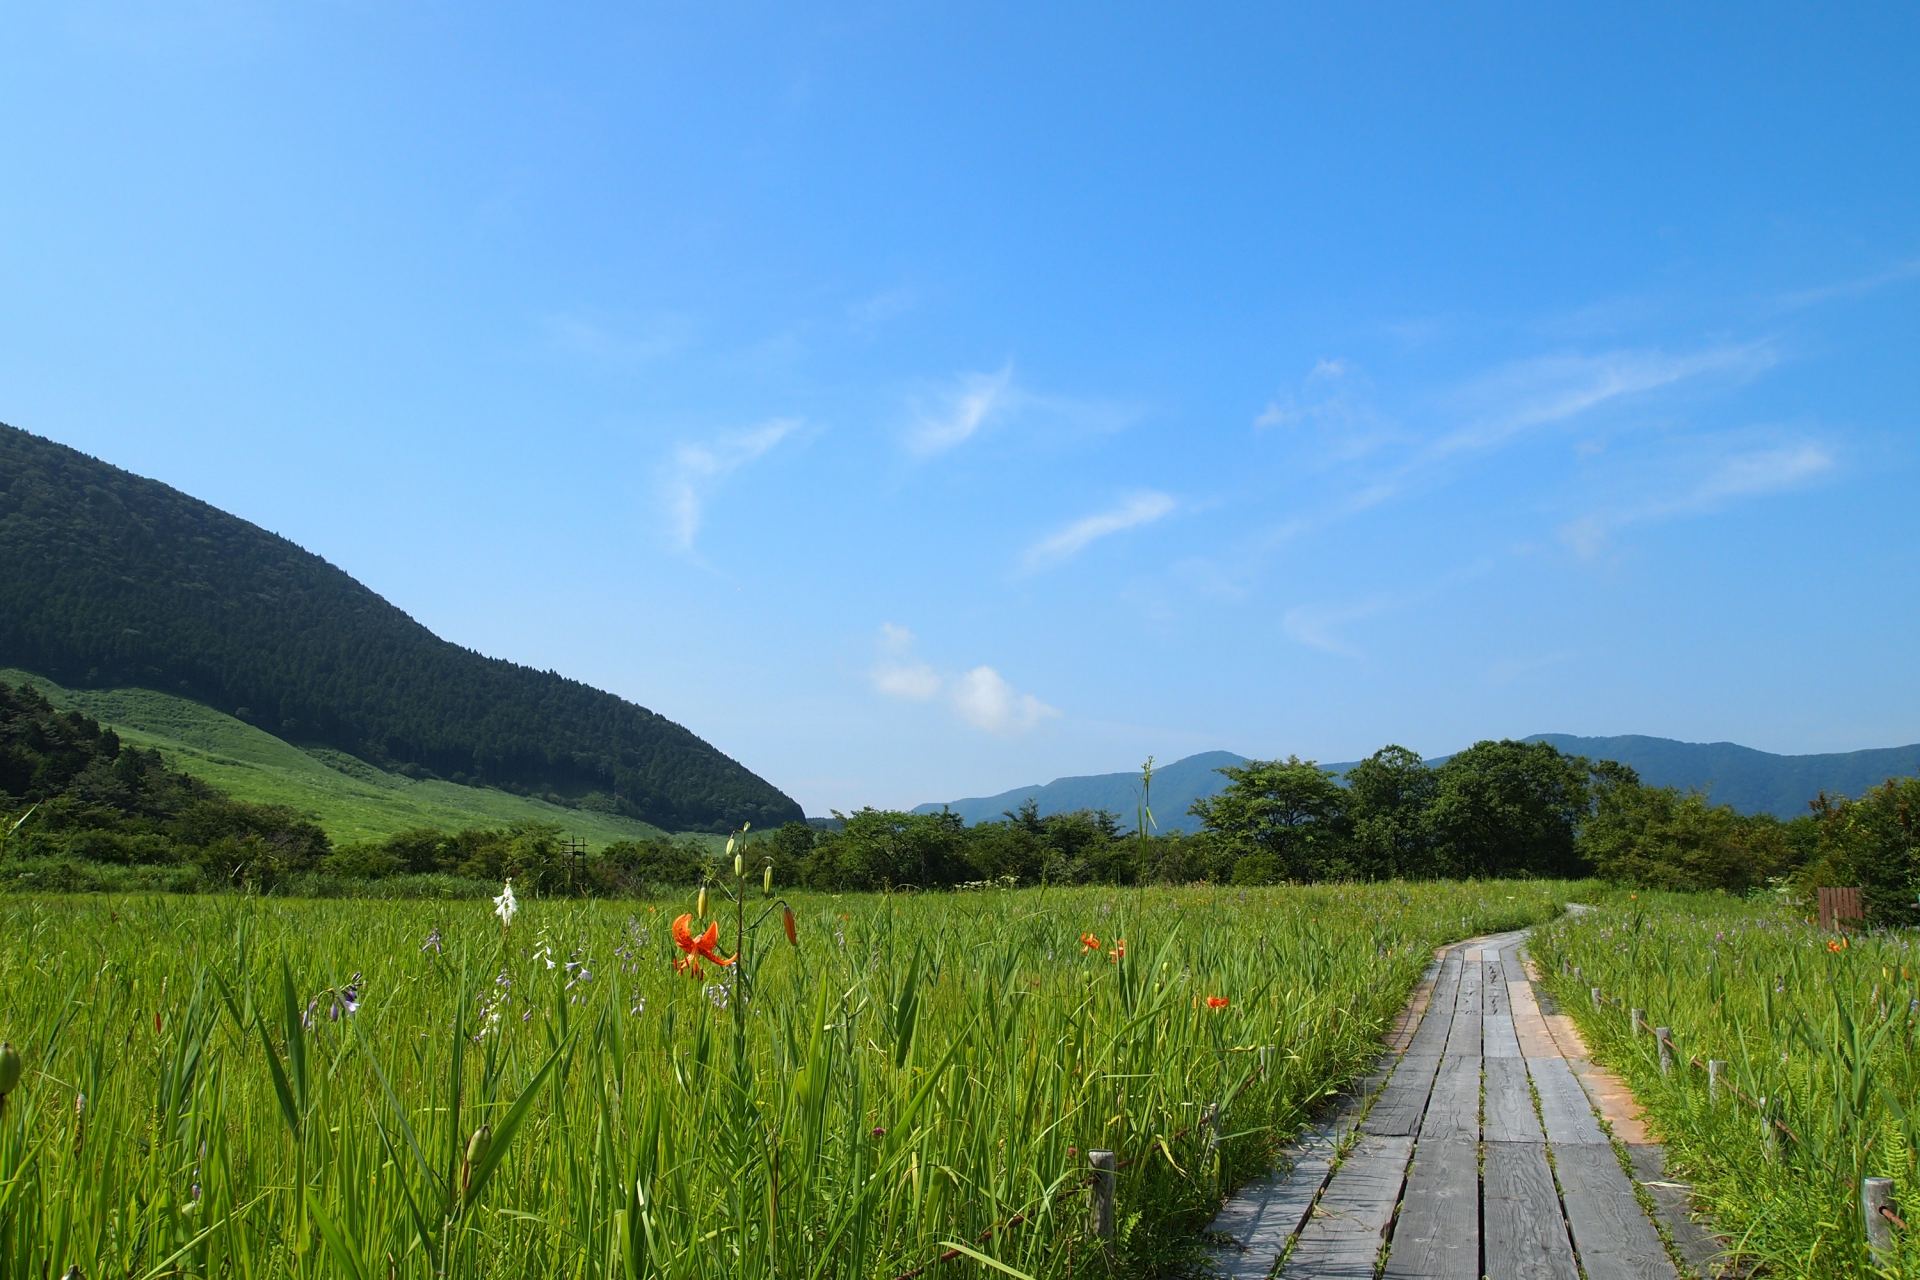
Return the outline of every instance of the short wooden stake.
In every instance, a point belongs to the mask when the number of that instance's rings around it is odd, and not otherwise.
[[[1218,1103],[1210,1103],[1203,1109],[1202,1124],[1206,1132],[1206,1149],[1211,1156],[1219,1146],[1218,1125],[1220,1107]]]
[[[1630,1021],[1632,1033],[1636,1036],[1643,1034],[1646,1030],[1644,1011],[1636,1007],[1630,1009]]]
[[[1758,1099],[1763,1148],[1769,1159],[1776,1159],[1779,1154],[1778,1137],[1773,1123],[1771,1107],[1767,1096],[1763,1095]]]
[[[1595,1009],[1599,1009],[1602,1004],[1602,999],[1601,988],[1594,987],[1590,989],[1590,998],[1592,1005]]]
[[[1709,1059],[1707,1065],[1709,1101],[1717,1101],[1721,1081],[1726,1071],[1727,1064],[1725,1060]]]
[[[1862,1183],[1862,1207],[1867,1243],[1876,1260],[1884,1263],[1891,1257],[1893,1248],[1892,1224],[1886,1214],[1892,1210],[1893,1180],[1883,1177],[1865,1177]]]
[[[1673,1063],[1670,1041],[1670,1029],[1662,1026],[1654,1028],[1654,1034],[1657,1044],[1660,1070],[1663,1075],[1670,1075]]]
[[[1096,1150],[1088,1152],[1092,1171],[1091,1226],[1093,1235],[1098,1239],[1111,1240],[1115,1235],[1115,1210],[1116,1158],[1112,1150]]]
[[[1260,1077],[1265,1078],[1269,1073],[1272,1050],[1271,1046],[1260,1046],[1257,1053]]]
[[[1575,978],[1579,980],[1584,978],[1583,968],[1580,966],[1575,966],[1572,971]]]

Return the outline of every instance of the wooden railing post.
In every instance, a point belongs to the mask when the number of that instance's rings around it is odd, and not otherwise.
[[[1709,1101],[1717,1101],[1720,1085],[1728,1064],[1725,1060],[1709,1059],[1707,1065]]]
[[[1088,1152],[1092,1173],[1091,1224],[1093,1234],[1097,1239],[1110,1240],[1115,1237],[1115,1210],[1116,1158],[1112,1150],[1097,1150]]]
[[[1891,1258],[1893,1247],[1892,1225],[1887,1215],[1892,1208],[1893,1180],[1883,1177],[1865,1177],[1862,1184],[1862,1207],[1867,1242],[1876,1262],[1884,1263]]]
[[[1670,1075],[1673,1063],[1670,1028],[1663,1026],[1654,1028],[1654,1035],[1657,1041],[1660,1071],[1664,1075]]]

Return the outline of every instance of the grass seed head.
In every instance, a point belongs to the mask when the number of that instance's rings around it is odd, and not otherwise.
[[[10,1094],[18,1084],[23,1072],[23,1063],[21,1055],[11,1043],[0,1043],[0,1099]]]

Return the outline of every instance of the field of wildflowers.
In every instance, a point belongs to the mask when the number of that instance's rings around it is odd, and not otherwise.
[[[20,1060],[0,1108],[0,1275],[308,1277],[469,1276],[645,1277],[1151,1274],[1167,1267],[1228,1186],[1254,1172],[1325,1091],[1366,1063],[1439,942],[1548,919],[1569,894],[1565,885],[1520,883],[1258,889],[1042,890],[781,900],[752,868],[703,893],[662,902],[541,902],[510,890],[488,903],[57,897],[0,899],[0,1034]],[[1117,1235],[1100,1242],[1088,1230],[1088,1151],[1118,1153]]]
[[[1566,917],[1536,933],[1530,948],[1555,993],[1600,1056],[1621,1070],[1669,1145],[1669,1162],[1695,1186],[1747,1257],[1773,1274],[1817,1277],[1920,1276],[1920,1241],[1909,1231],[1892,1229],[1893,1250],[1876,1258],[1868,1249],[1861,1203],[1862,1178],[1889,1177],[1907,1219],[1920,1214],[1920,1097],[1920,938],[1912,931],[1827,934],[1787,906],[1717,896],[1619,892],[1608,895],[1596,912]],[[1664,1074],[1653,1034],[1633,1031],[1630,1012],[1644,1009],[1646,1026],[1671,1028],[1672,1070]],[[1724,1060],[1728,1079],[1710,1093],[1706,1063]]]

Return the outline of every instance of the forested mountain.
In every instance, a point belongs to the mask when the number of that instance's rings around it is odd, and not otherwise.
[[[766,826],[802,817],[797,803],[678,724],[583,683],[475,653],[440,639],[340,570],[288,541],[160,483],[139,477],[23,431],[0,424],[0,663],[39,671],[69,686],[143,686],[192,697],[293,742],[335,748],[392,769],[614,810],[670,830],[721,830],[747,820]]]
[[[1887,779],[1920,773],[1920,744],[1835,754],[1778,755],[1729,743],[1698,744],[1647,736],[1590,737],[1543,733],[1524,740],[1546,742],[1566,754],[1619,762],[1632,768],[1648,786],[1704,791],[1709,800],[1743,813],[1792,818],[1807,813],[1809,803],[1820,794],[1855,797]],[[1063,778],[994,795],[917,806],[913,813],[935,813],[947,807],[970,823],[995,820],[1031,799],[1042,816],[1079,810],[1107,810],[1130,828],[1139,798],[1140,773],[1133,771]],[[1228,784],[1219,767],[1246,765],[1246,757],[1218,750],[1189,757],[1154,771],[1154,815],[1161,830],[1198,831],[1201,822],[1186,811],[1191,802],[1218,794]],[[1322,767],[1344,778],[1352,763],[1334,763]],[[1448,757],[1429,759],[1436,766]]]

